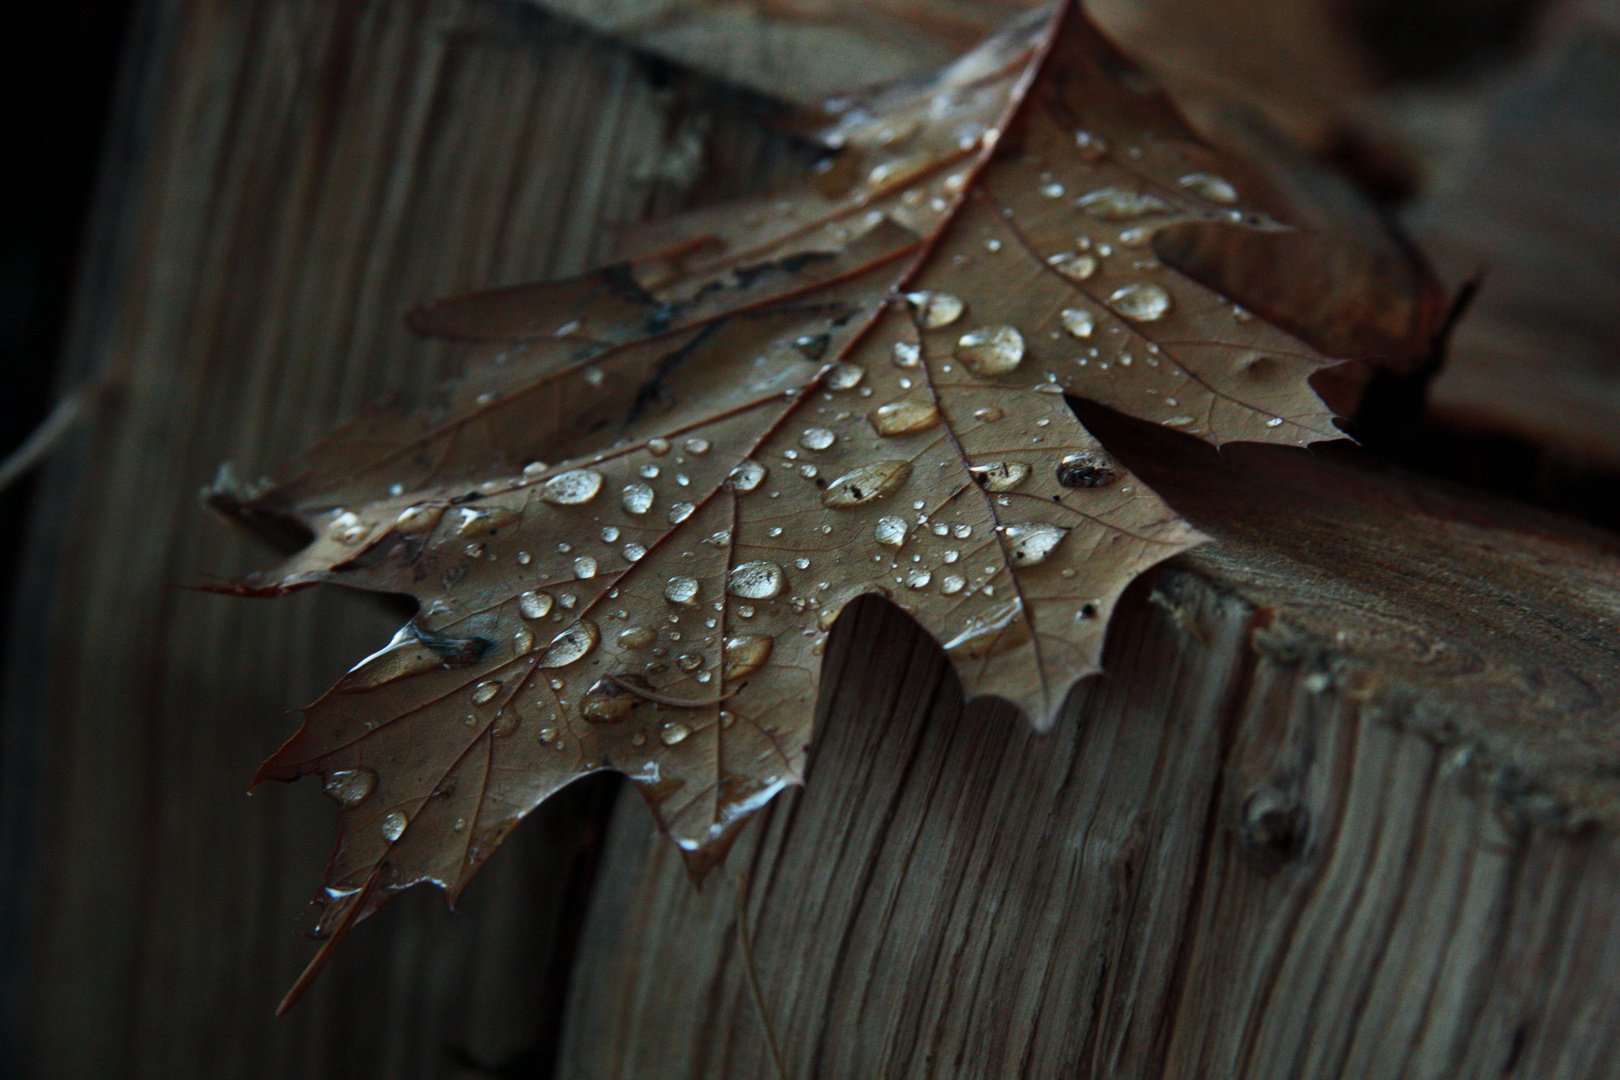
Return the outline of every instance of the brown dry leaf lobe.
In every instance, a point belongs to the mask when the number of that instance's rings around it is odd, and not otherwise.
[[[1278,227],[1242,204],[1232,171],[1194,142],[1171,108],[1074,14],[1051,22],[1027,20],[926,84],[843,103],[829,139],[841,152],[806,191],[679,221],[655,234],[657,254],[574,280],[451,299],[416,311],[416,328],[475,341],[471,368],[432,411],[407,417],[379,409],[338,432],[308,457],[300,474],[249,509],[295,518],[314,534],[307,548],[242,590],[270,593],[326,581],[417,597],[419,616],[307,711],[305,725],[262,769],[261,778],[319,774],[344,808],[319,931],[337,936],[405,886],[434,880],[455,896],[521,817],[574,778],[609,768],[632,777],[696,870],[718,858],[747,816],[803,772],[824,637],[842,606],[865,592],[885,595],[928,627],[956,662],[966,693],[1006,696],[1044,727],[1072,681],[1096,670],[1107,616],[1132,577],[1201,538],[1105,451],[1067,409],[1065,391],[1207,439],[1304,443],[1338,435],[1305,377],[1328,362],[1303,344],[1159,263],[1151,245],[1155,230],[1194,221]]]

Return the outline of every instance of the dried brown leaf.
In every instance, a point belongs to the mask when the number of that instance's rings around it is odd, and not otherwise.
[[[1169,105],[1073,12],[1016,26],[922,85],[839,103],[830,141],[842,151],[804,191],[683,219],[654,234],[655,254],[575,279],[446,300],[413,313],[416,329],[474,341],[471,369],[423,414],[375,410],[331,436],[289,481],[244,509],[309,531],[307,547],[241,590],[273,593],[327,581],[418,598],[419,616],[306,711],[305,725],[261,770],[261,779],[319,774],[343,808],[320,930],[335,937],[404,887],[433,880],[455,897],[525,813],[576,777],[611,768],[633,778],[696,872],[720,856],[750,813],[803,774],[824,639],[840,609],[864,593],[886,595],[940,639],[969,693],[1013,700],[1043,729],[1073,681],[1096,670],[1108,614],[1132,577],[1202,539],[1086,432],[1064,401],[1068,392],[1207,439],[1306,443],[1338,435],[1306,377],[1328,362],[1309,347],[1158,261],[1154,233],[1189,221],[1281,229],[1244,203],[1239,170],[1196,142]]]

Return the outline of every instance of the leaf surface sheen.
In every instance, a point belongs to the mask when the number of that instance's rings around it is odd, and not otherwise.
[[[1301,444],[1340,436],[1306,378],[1329,360],[1156,259],[1152,233],[1185,222],[1281,228],[1240,202],[1239,168],[1198,143],[1174,112],[1074,11],[1022,22],[925,84],[839,101],[828,141],[840,151],[803,191],[683,218],[651,233],[655,254],[575,279],[448,299],[413,312],[415,329],[473,341],[470,369],[428,412],[372,411],[333,435],[257,508],[298,518],[315,536],[306,549],[239,588],[267,594],[327,581],[418,598],[420,614],[306,711],[304,727],[261,769],[261,779],[319,774],[343,809],[318,932],[338,937],[400,889],[433,880],[455,897],[525,813],[577,777],[608,768],[632,777],[696,872],[720,857],[747,816],[803,774],[825,635],[845,603],[876,592],[908,611],[947,648],[968,694],[1007,697],[1044,729],[1073,681],[1095,671],[1111,607],[1132,577],[1203,539],[1101,447],[1067,408],[1065,392],[1206,438]]]

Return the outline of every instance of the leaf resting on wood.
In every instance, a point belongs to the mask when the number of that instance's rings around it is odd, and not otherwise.
[[[1242,168],[1196,142],[1171,107],[1072,11],[1024,21],[924,84],[833,104],[832,155],[802,191],[686,218],[654,234],[661,251],[575,279],[449,299],[413,312],[415,330],[473,341],[470,369],[425,413],[369,412],[311,451],[292,480],[246,504],[243,514],[304,529],[312,540],[281,566],[236,588],[266,595],[327,581],[418,598],[419,615],[306,711],[304,727],[261,768],[260,779],[320,775],[343,809],[318,932],[329,937],[294,996],[350,926],[408,885],[437,881],[454,898],[525,813],[577,777],[611,768],[633,779],[697,873],[719,858],[748,816],[803,773],[825,636],[841,608],[864,593],[885,595],[937,636],[970,694],[1007,697],[1044,728],[1073,681],[1096,670],[1109,612],[1132,577],[1202,539],[1086,432],[1064,401],[1069,393],[1205,438],[1302,444],[1339,435],[1307,379],[1326,358],[1155,258],[1154,231],[1195,221],[1266,230],[1283,227],[1246,205]]]

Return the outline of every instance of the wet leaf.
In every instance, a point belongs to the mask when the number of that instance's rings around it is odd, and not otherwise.
[[[318,774],[340,804],[341,840],[328,873],[322,931],[336,939],[400,888],[431,880],[456,895],[523,816],[567,783],[600,769],[629,775],[697,873],[721,855],[747,817],[803,773],[826,633],[852,599],[876,592],[910,613],[944,645],[968,694],[1006,697],[1043,729],[1074,680],[1096,671],[1108,615],[1132,577],[1202,540],[1075,420],[1066,392],[1206,439],[1302,444],[1338,435],[1306,377],[1329,362],[1306,345],[1158,260],[1155,233],[1196,222],[1263,231],[1284,227],[1246,202],[1243,170],[1195,142],[1172,108],[1075,14],[1024,21],[924,84],[841,102],[828,139],[840,152],[802,191],[692,216],[653,231],[653,254],[574,279],[449,299],[412,313],[416,330],[471,341],[470,370],[423,413],[368,412],[309,453],[292,479],[245,505],[245,513],[314,536],[306,548],[239,589],[268,594],[325,582],[417,597],[420,614],[306,712],[305,726],[260,770],[262,779]]]

